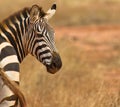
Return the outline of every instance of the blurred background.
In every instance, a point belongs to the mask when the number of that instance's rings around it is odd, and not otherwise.
[[[46,72],[46,68],[33,57],[29,55],[27,57],[21,64],[21,89],[24,93],[29,107],[120,107],[120,0],[4,0],[0,0],[0,21],[6,18],[10,15],[25,7],[29,7],[35,4],[41,5],[46,12],[55,1],[58,7],[56,15],[49,22],[54,28],[56,33],[55,38],[57,48],[62,58],[63,66],[61,70],[57,74],[52,75]]]

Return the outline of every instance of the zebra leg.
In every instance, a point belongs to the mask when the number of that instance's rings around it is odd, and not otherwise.
[[[8,77],[11,81],[15,81],[15,82],[19,83],[19,62],[16,54],[13,47],[8,45],[6,47],[5,45],[3,49],[1,49],[0,58],[1,58],[0,61],[0,66],[5,72]],[[0,76],[0,107],[16,107],[18,99],[14,94],[8,87],[8,86],[5,85],[4,82]]]

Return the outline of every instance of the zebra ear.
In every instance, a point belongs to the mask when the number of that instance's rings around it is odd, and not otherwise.
[[[39,6],[35,5],[34,4],[30,10],[30,21],[33,22],[34,22],[39,18],[40,10]]]
[[[55,14],[56,10],[56,4],[54,3],[50,9],[46,12],[46,14],[44,18],[48,20]]]

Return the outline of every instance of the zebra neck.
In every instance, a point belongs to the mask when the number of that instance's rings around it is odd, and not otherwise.
[[[25,35],[26,37],[25,33],[26,34],[29,23],[29,8],[25,8],[25,9],[14,14],[8,18],[3,21],[0,25],[0,35],[5,38],[6,41],[10,43],[11,43],[11,44],[14,48],[18,57],[19,62],[23,62],[22,61],[28,53],[26,49],[25,42]]]

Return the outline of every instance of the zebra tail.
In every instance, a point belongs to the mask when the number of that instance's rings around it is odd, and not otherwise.
[[[7,75],[6,75],[2,69],[0,69],[0,75],[3,81],[10,89],[14,94],[18,97],[20,104],[21,107],[27,107],[26,101],[24,96],[22,92],[20,90],[18,86],[15,82],[10,80]]]

